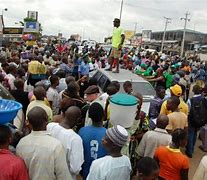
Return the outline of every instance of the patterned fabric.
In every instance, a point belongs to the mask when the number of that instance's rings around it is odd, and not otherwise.
[[[116,126],[115,126],[111,128],[107,129],[106,134],[107,137],[116,145],[120,147],[123,147],[125,143],[126,143],[128,138],[128,134],[126,130],[127,129],[125,129],[122,127],[118,125]]]

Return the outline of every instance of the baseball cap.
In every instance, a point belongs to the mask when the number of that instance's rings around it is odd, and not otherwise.
[[[170,88],[170,89],[174,95],[180,97],[182,94],[182,90],[181,86],[180,86],[176,84],[177,85],[175,85],[171,87]]]

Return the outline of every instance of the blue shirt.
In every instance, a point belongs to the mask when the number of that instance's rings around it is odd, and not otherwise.
[[[89,172],[90,168],[91,165],[94,160],[105,156],[107,153],[102,144],[102,140],[105,135],[106,129],[103,127],[88,126],[81,128],[79,132],[80,137],[82,138],[84,151],[84,163],[82,166],[83,178],[84,180],[86,179]]]
[[[90,68],[88,63],[82,62],[79,67],[78,70],[79,73],[84,76],[85,75],[89,75],[89,72]]]
[[[78,73],[78,69],[81,63],[81,59],[75,59],[74,62],[73,73]]]
[[[66,75],[67,74],[72,72],[72,70],[67,64],[63,63],[61,64],[60,65],[60,69],[64,71],[65,71]]]

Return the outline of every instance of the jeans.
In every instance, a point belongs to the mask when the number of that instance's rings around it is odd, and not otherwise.
[[[194,151],[194,147],[196,142],[197,136],[197,128],[193,127],[189,124],[188,131],[188,142],[186,148],[186,153],[189,153],[187,154],[192,155]]]

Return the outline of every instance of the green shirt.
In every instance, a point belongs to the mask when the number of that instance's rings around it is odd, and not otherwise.
[[[165,79],[166,83],[166,89],[170,88],[172,86],[173,78],[173,74],[172,74],[169,72],[165,72],[163,75]]]
[[[153,70],[152,67],[148,67],[146,71],[145,71],[143,75],[146,76],[148,76],[153,75],[151,74]]]
[[[145,71],[142,69],[137,69],[135,72],[135,74],[139,75],[143,75]]]
[[[119,28],[114,27],[112,38],[112,47],[117,48],[118,48],[119,44],[120,44],[122,39],[121,35],[125,33],[124,32],[122,28],[118,27]]]

